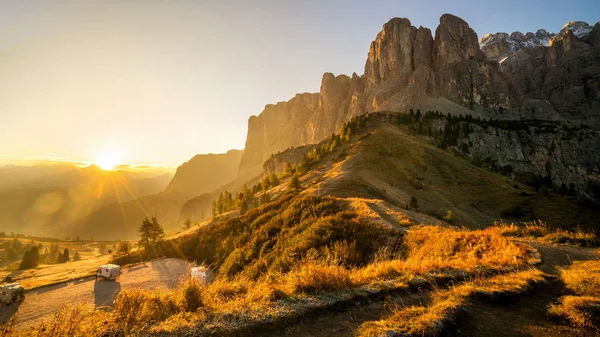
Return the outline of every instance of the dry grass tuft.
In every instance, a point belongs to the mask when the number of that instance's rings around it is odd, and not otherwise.
[[[600,298],[591,296],[564,296],[559,299],[559,304],[553,304],[549,306],[548,312],[552,315],[565,318],[572,322],[576,326],[598,330],[600,330]]]
[[[405,243],[408,253],[405,261],[411,271],[416,272],[424,272],[434,270],[458,269],[468,271],[481,268],[496,269],[511,266],[517,267],[527,264],[530,252],[528,247],[514,243],[502,236],[498,229],[492,228],[481,230],[472,230],[452,228],[444,228],[436,226],[420,226],[414,228],[406,234]]]
[[[323,265],[312,263],[304,265],[297,269],[285,275],[285,285],[291,294],[307,293],[313,295],[322,292],[346,290],[350,288],[352,284],[349,271],[341,266],[335,265]]]
[[[577,294],[585,296],[593,296],[600,297],[600,260],[591,260],[589,261],[575,261],[572,265],[567,268],[561,268],[560,271],[561,277],[568,288]]]
[[[539,238],[543,241],[566,244],[584,247],[595,247],[600,246],[600,240],[595,232],[591,230],[584,231],[579,227],[573,231],[564,230],[559,228],[555,229],[551,229],[547,224],[540,220],[530,222],[526,222],[521,225],[517,225],[513,223],[509,224],[502,222],[495,222],[494,227],[498,228],[504,236],[517,237],[532,237]]]
[[[27,331],[24,335],[28,336],[47,337],[66,337],[90,335],[102,335],[101,326],[95,323],[98,318],[102,316],[102,312],[95,312],[92,306],[84,304],[77,304],[66,306],[54,314],[53,318],[45,322],[35,329]]]
[[[564,296],[559,299],[559,303],[550,305],[548,310],[551,315],[565,318],[577,326],[591,328],[600,330],[600,260],[592,261],[577,261],[567,268],[560,268],[561,278],[569,289],[579,296]]]
[[[487,279],[479,279],[456,286],[449,289],[436,291],[431,296],[431,304],[427,306],[416,306],[403,308],[397,307],[393,308],[389,317],[383,320],[363,323],[356,332],[358,336],[379,336],[391,332],[418,336],[429,335],[437,335],[443,332],[445,326],[453,320],[453,316],[460,310],[467,306],[471,298],[477,295],[492,296],[515,294],[525,292],[535,283],[543,282],[545,275],[540,270],[533,269],[525,271],[497,276]]]

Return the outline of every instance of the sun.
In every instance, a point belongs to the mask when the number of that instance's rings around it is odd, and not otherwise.
[[[113,170],[116,166],[120,164],[119,159],[120,161],[119,155],[117,152],[113,151],[105,151],[101,153],[100,153],[95,161],[95,164],[99,167],[104,170]]]

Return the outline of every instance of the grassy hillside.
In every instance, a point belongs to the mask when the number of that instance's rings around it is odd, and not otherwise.
[[[511,242],[496,228],[472,231],[462,229],[415,225],[406,233],[407,226],[393,226],[370,222],[368,214],[362,214],[353,209],[352,200],[288,194],[275,201],[256,208],[243,215],[222,217],[183,236],[167,240],[144,252],[122,257],[113,262],[119,263],[161,255],[184,257],[211,265],[217,272],[217,281],[207,287],[199,287],[197,283],[186,281],[175,291],[120,291],[112,311],[94,311],[84,305],[67,307],[51,321],[34,330],[20,332],[45,336],[49,330],[56,336],[77,335],[157,335],[174,334],[197,335],[249,335],[268,332],[289,322],[370,298],[376,299],[389,294],[411,294],[430,288],[431,284],[461,283],[475,275],[482,277],[511,273],[538,261],[534,250],[524,244]]]
[[[570,227],[581,226],[593,226],[597,224],[598,209],[571,197],[547,193],[536,192],[533,188],[496,173],[478,167],[448,152],[427,143],[427,138],[409,135],[404,127],[398,124],[395,117],[375,114],[365,118],[366,126],[347,143],[342,145],[322,160],[322,166],[318,167],[316,175],[323,175],[322,180],[314,185],[323,194],[329,194],[343,197],[358,196],[382,199],[394,205],[406,206],[412,196],[418,200],[419,211],[441,219],[451,211],[454,222],[474,227],[491,224],[495,219],[525,220],[542,219],[550,224]],[[316,182],[310,174],[305,179]]]
[[[415,198],[418,206],[410,209],[445,222],[458,223],[475,228],[486,226],[499,219],[526,221],[541,219],[550,225],[568,228],[596,226],[600,210],[594,206],[570,196],[559,195],[523,184],[500,174],[474,165],[449,148],[444,150],[434,145],[437,140],[420,135],[415,135],[403,124],[398,122],[397,115],[372,114],[358,118],[353,132],[343,132],[316,145],[288,150],[274,156],[264,164],[265,174],[276,172],[285,187],[291,176],[284,171],[288,162],[298,173],[306,194],[331,195],[344,198],[353,197],[384,200],[386,204],[400,208],[409,206],[411,199]],[[181,212],[183,217],[210,214],[212,201],[218,198],[221,189],[215,193],[202,195],[185,202]],[[236,186],[228,185],[229,191],[235,191],[244,183],[240,180]],[[282,193],[282,188],[276,188],[271,191],[274,196]],[[332,147],[335,137],[342,140]],[[254,179],[247,186],[257,183],[261,179]]]

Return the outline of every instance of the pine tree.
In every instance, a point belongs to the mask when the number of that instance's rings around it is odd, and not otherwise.
[[[66,248],[65,248],[62,254],[59,254],[57,260],[58,263],[65,263],[69,261],[70,260],[69,253],[68,249]]]
[[[38,265],[39,261],[39,251],[37,247],[38,246],[33,246],[32,248],[24,253],[21,263],[19,267],[21,270],[33,268]]]
[[[156,217],[152,217],[150,236],[152,243],[154,243],[162,239],[165,235],[163,227],[159,224],[157,219]]]
[[[150,238],[152,228],[152,224],[150,220],[146,216],[139,228],[139,233],[140,237],[139,244],[140,246],[145,247],[149,246],[150,242]]]
[[[123,241],[119,243],[118,250],[119,253],[129,253],[130,247],[129,248],[129,243],[127,241]]]
[[[276,186],[280,183],[276,173],[272,172],[274,173],[271,173],[270,178],[271,186]]]
[[[300,181],[298,175],[294,175],[290,180],[288,187],[291,189],[293,189],[296,191],[300,190],[301,186],[300,185]]]
[[[78,251],[77,250],[73,256],[73,261],[80,261],[81,259],[81,257]]]
[[[244,199],[243,199],[240,204],[240,214],[245,214],[248,210],[248,202]]]

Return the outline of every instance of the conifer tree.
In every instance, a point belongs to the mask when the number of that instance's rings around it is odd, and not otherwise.
[[[140,237],[139,244],[140,246],[145,247],[149,246],[151,238],[152,224],[152,223],[148,217],[145,217],[145,218],[139,228],[139,233]]]
[[[165,237],[164,229],[159,223],[156,217],[152,217],[151,226],[150,237],[151,243],[155,243]]]

